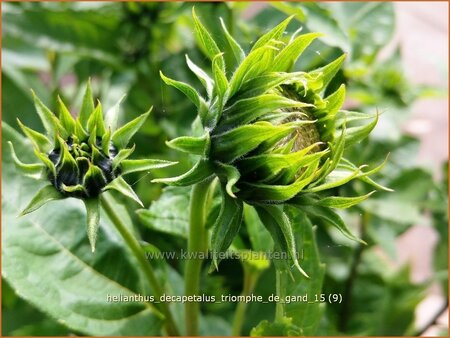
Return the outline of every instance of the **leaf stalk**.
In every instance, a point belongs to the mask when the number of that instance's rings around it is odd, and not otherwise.
[[[128,228],[122,221],[115,210],[112,202],[106,193],[100,196],[101,206],[123,238],[126,244],[135,257],[142,269],[155,295],[158,299],[164,294],[163,289],[157,279],[152,267],[147,259],[144,251],[138,241],[133,235]],[[165,328],[169,336],[179,336],[179,332],[176,326],[172,314],[166,302],[160,302],[160,308],[166,319]]]

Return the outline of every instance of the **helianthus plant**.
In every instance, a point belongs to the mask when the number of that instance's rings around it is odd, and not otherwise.
[[[341,110],[345,97],[345,86],[341,85],[337,90],[325,97],[324,92],[344,61],[345,54],[321,68],[308,72],[291,70],[303,51],[322,34],[318,33],[298,34],[300,30],[288,38],[284,33],[292,17],[288,18],[257,40],[247,54],[230,34],[222,21],[223,32],[234,58],[235,68],[227,67],[224,56],[213,37],[200,21],[193,10],[195,32],[199,47],[211,60],[211,70],[202,69],[186,56],[187,65],[205,87],[206,99],[191,85],[170,78],[161,73],[162,81],[184,93],[196,106],[199,115],[193,123],[193,136],[181,136],[166,143],[169,147],[196,157],[195,166],[180,176],[158,179],[153,181],[176,186],[192,186],[188,250],[202,252],[210,248],[213,256],[213,267],[217,269],[219,263],[218,254],[227,250],[238,233],[242,222],[244,203],[253,206],[274,240],[274,250],[289,253],[289,260],[275,261],[277,271],[289,272],[293,266],[308,278],[307,272],[302,269],[297,258],[294,236],[289,218],[284,209],[284,205],[294,205],[307,215],[321,218],[335,226],[347,237],[361,241],[353,235],[333,208],[346,208],[365,200],[370,194],[353,197],[329,196],[333,189],[355,179],[361,180],[378,188],[384,188],[368,177],[380,170],[383,164],[371,170],[364,170],[366,166],[358,166],[345,159],[344,150],[367,136],[377,123],[378,115],[369,115]],[[213,193],[214,182],[220,182],[221,208],[212,230],[210,244],[205,225],[206,212]],[[202,263],[201,259],[191,259],[186,264],[185,290],[187,294],[199,293],[199,275]],[[197,335],[197,320],[198,305],[186,303],[186,325],[188,334]]]
[[[46,131],[45,135],[24,125],[18,119],[18,124],[33,145],[35,157],[41,162],[30,164],[23,163],[15,153],[13,144],[9,142],[14,163],[24,174],[33,178],[47,181],[48,185],[39,190],[19,216],[31,213],[50,201],[71,198],[81,199],[84,203],[87,213],[87,233],[91,248],[94,253],[99,225],[101,205],[138,261],[154,292],[159,297],[163,292],[139,242],[122,222],[110,200],[101,195],[107,191],[116,191],[143,206],[142,202],[128,183],[124,180],[123,176],[131,173],[166,167],[174,164],[174,162],[155,159],[129,159],[136,146],[126,147],[133,136],[145,122],[152,109],[120,127],[117,126],[119,105],[123,98],[104,115],[101,103],[95,105],[89,80],[78,117],[74,118],[60,96],[57,101],[57,115],[53,112],[32,92],[36,110]],[[161,309],[166,318],[166,329],[169,334],[174,335],[179,334],[167,305],[163,303]]]

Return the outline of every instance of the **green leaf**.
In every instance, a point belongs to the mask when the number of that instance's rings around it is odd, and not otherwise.
[[[303,34],[296,38],[284,48],[281,51],[274,59],[274,66],[273,71],[290,71],[297,60],[305,49],[317,38],[324,34],[318,33],[309,33],[307,34]]]
[[[207,155],[209,152],[210,142],[209,133],[205,133],[203,136],[199,137],[182,136],[167,142],[166,143],[167,146],[173,149],[183,152],[196,155]]]
[[[160,75],[163,81],[168,85],[172,86],[180,91],[190,99],[195,105],[198,109],[203,108],[201,107],[206,105],[206,104],[195,89],[191,86],[185,83],[179,81],[173,80],[167,77],[161,72],[160,71]]]
[[[270,233],[275,244],[281,251],[287,253],[294,264],[294,265],[302,275],[308,278],[308,274],[300,267],[297,256],[296,245],[291,222],[281,207],[273,205],[263,205],[255,207],[259,216],[264,225]]]
[[[327,103],[326,109],[327,111],[326,117],[329,118],[334,118],[337,113],[344,103],[346,94],[345,86],[343,83],[336,91],[324,99]]]
[[[30,213],[38,209],[48,202],[65,198],[61,193],[57,191],[53,185],[48,185],[39,190],[38,192],[20,214],[22,216]]]
[[[105,230],[98,239],[96,253],[91,255],[85,229],[86,210],[80,200],[71,198],[53,202],[25,217],[17,218],[21,207],[25,205],[43,183],[18,174],[12,159],[5,151],[2,168],[2,246],[4,250],[2,258],[2,274],[15,293],[20,295],[21,301],[31,305],[34,312],[38,310],[67,327],[67,331],[89,336],[108,335],[162,335],[163,316],[149,303],[139,301],[135,302],[120,302],[108,301],[108,295],[112,297],[120,295],[136,298],[139,294],[152,295],[152,291],[143,287],[143,276],[132,259],[124,242],[116,233],[106,217],[102,217],[100,226]],[[31,161],[34,157],[33,151],[26,139],[3,122],[2,141],[3,149],[7,149],[7,140],[13,141],[17,151],[26,162]],[[116,203],[118,212],[122,210],[122,206]]]
[[[107,185],[105,186],[104,191],[110,190],[114,190],[131,199],[138,203],[141,207],[145,207],[141,201],[132,188],[122,177],[118,177],[111,182]]]
[[[88,120],[95,108],[94,105],[93,95],[92,94],[91,83],[90,78],[87,83],[80,112],[78,118],[82,127],[86,129],[87,129],[88,125]]]
[[[98,101],[97,105],[88,120],[87,124],[87,128],[88,132],[93,133],[94,129],[96,131],[95,135],[101,137],[106,132],[106,128],[104,122],[102,104]]]
[[[242,189],[239,196],[254,201],[269,203],[280,202],[287,201],[295,196],[314,179],[316,171],[320,161],[319,157],[309,165],[303,174],[296,179],[293,183],[285,185],[273,184],[249,183],[246,182],[242,183]]]
[[[351,54],[352,60],[361,60],[366,63],[371,63],[376,60],[377,53],[387,44],[391,41],[395,30],[395,15],[394,4],[389,2],[381,3],[362,2],[360,3],[321,3],[320,6],[324,7],[328,13],[332,13],[334,18],[338,21],[339,25],[348,36],[351,44]]]
[[[81,140],[85,140],[89,137],[88,136],[87,132],[86,132],[81,124],[80,120],[77,118],[75,121],[75,128],[74,132],[78,139]]]
[[[317,192],[326,190],[337,187],[343,185],[348,182],[357,177],[361,172],[361,168],[358,168],[353,171],[344,170],[336,169],[331,172],[325,179],[324,183],[304,190],[306,192]]]
[[[313,205],[317,205],[330,208],[343,209],[351,207],[360,203],[364,201],[370,197],[375,191],[373,191],[365,195],[353,197],[348,197],[334,196],[326,197],[322,198],[318,196],[313,198],[312,197],[306,198],[306,196],[300,196],[295,199],[295,204]]]
[[[56,170],[55,166],[51,160],[50,160],[46,154],[40,152],[35,149],[34,152],[36,156],[37,157],[41,160],[50,171],[53,175],[55,178],[56,174]]]
[[[297,101],[275,94],[265,94],[259,96],[240,100],[236,102],[230,107],[223,112],[223,117],[220,125],[229,126],[237,126],[247,124],[260,118],[267,114],[283,108],[295,108],[310,107],[313,105],[306,103]]]
[[[264,226],[259,217],[254,207],[245,203],[243,213],[245,223],[249,236],[251,244],[251,248],[256,251],[267,252],[272,248],[273,242],[270,234]]]
[[[73,67],[77,60],[81,57],[89,61],[104,62],[111,66],[120,67],[117,45],[113,46],[108,42],[117,38],[118,15],[111,12],[111,8],[100,8],[96,10],[80,10],[72,5],[63,9],[56,6],[32,8],[21,8],[17,10],[8,10],[4,18],[5,26],[5,36],[18,42],[26,42],[28,48],[38,55],[42,55],[42,61],[49,68],[49,59],[45,57],[45,51],[61,53],[67,56],[62,64],[58,62],[55,63],[55,76],[59,77],[64,67]],[[103,20],[108,14],[108,21]]]
[[[41,179],[45,173],[45,166],[39,163],[35,164],[26,164],[19,160],[15,152],[12,142],[8,141],[9,147],[10,147],[11,157],[13,160],[16,166],[26,175],[33,178],[37,179]]]
[[[346,54],[344,54],[339,57],[330,63],[323,67],[314,70],[314,71],[310,72],[310,75],[321,74],[323,84],[322,87],[324,90],[339,70],[344,61],[346,57]]]
[[[302,329],[305,336],[313,336],[318,335],[317,330],[321,321],[324,308],[320,302],[315,302],[316,295],[320,296],[325,273],[325,265],[320,262],[319,252],[313,226],[306,215],[298,211],[298,209],[291,207],[284,207],[292,225],[297,247],[301,255],[300,262],[305,271],[307,271],[311,278],[307,279],[302,278],[302,275],[296,271],[293,271],[293,279],[287,278],[285,282],[286,286],[286,296],[307,297],[307,301],[295,301],[285,304],[285,316],[293,318],[293,323]]]
[[[331,225],[335,227],[344,235],[348,238],[355,241],[359,242],[363,244],[367,244],[364,241],[356,237],[350,230],[339,215],[327,207],[317,206],[299,206],[300,209],[309,215],[315,217],[322,219]]]
[[[187,238],[188,232],[189,214],[185,211],[189,209],[190,188],[186,187],[165,187],[159,199],[153,202],[148,209],[141,209],[137,211],[140,221],[146,226],[156,231],[166,233],[184,238]]]
[[[298,151],[284,154],[282,153],[270,153],[247,157],[239,161],[238,163],[240,170],[243,174],[249,174],[262,181],[270,181],[279,174],[281,170],[291,168],[296,172],[298,171],[300,166],[303,166],[316,159],[324,155],[326,151],[306,155],[319,144],[313,144]]]
[[[237,63],[238,64],[239,64],[243,61],[245,57],[245,53],[242,48],[238,43],[231,35],[227,29],[225,24],[222,18],[220,18],[221,25],[228,43],[230,46],[233,52],[233,54]]]
[[[292,20],[294,16],[290,16],[275,27],[271,30],[258,39],[257,42],[253,45],[252,50],[253,51],[261,47],[265,46],[272,40],[277,40],[281,37],[290,21]]]
[[[151,112],[152,108],[150,110],[134,119],[118,129],[112,134],[112,141],[117,147],[122,148],[126,147],[130,140],[134,135],[142,126]]]
[[[240,173],[238,169],[233,166],[217,162],[216,165],[216,174],[220,177],[226,182],[225,187],[225,189],[228,195],[234,198],[236,198],[235,194],[233,191],[235,184],[239,181],[240,177]]]
[[[195,12],[195,8],[192,6],[192,15],[194,20],[195,30],[195,34],[199,45],[201,50],[208,56],[210,60],[213,60],[215,56],[221,53],[221,52],[216,43],[207,30],[202,24],[198,18]],[[225,63],[222,56],[220,56],[218,62],[219,67],[223,70],[225,70]]]
[[[109,126],[104,135],[102,135],[101,147],[104,154],[106,154],[109,158],[110,156],[110,144],[112,136],[110,127]]]
[[[267,122],[258,122],[251,125],[245,125],[223,133],[218,135],[213,135],[211,139],[211,154],[214,154],[214,157],[222,162],[229,163],[246,154],[257,147],[269,138],[278,138],[280,139],[292,132],[295,128],[295,126],[286,124],[281,126],[275,126]]]
[[[320,174],[315,183],[312,184],[312,186],[317,185],[323,181],[338,165],[340,162],[345,148],[346,134],[346,130],[345,128],[341,130],[341,134],[336,140],[336,141],[330,144],[331,150],[331,157],[328,159],[326,161],[322,167],[322,170]]]
[[[96,126],[93,126],[93,128],[89,130],[88,145],[92,147],[92,148],[96,148],[97,140],[97,130]]]
[[[35,94],[33,90],[32,93],[36,110],[40,118],[47,133],[51,137],[55,137],[58,133],[63,131],[61,126],[58,121],[55,115],[50,111],[48,107],[44,105],[42,101]]]
[[[274,321],[275,322],[270,322],[266,320],[261,321],[258,325],[251,330],[250,336],[255,337],[270,336],[268,337],[281,336],[303,336],[303,329],[297,326],[293,322],[293,318],[283,317],[282,318]]]
[[[186,186],[194,184],[202,181],[211,176],[214,172],[212,166],[208,160],[201,159],[187,172],[179,176],[167,178],[160,178],[152,180],[152,182],[157,183],[162,183],[174,186]]]
[[[121,162],[127,158],[133,153],[135,149],[135,145],[134,144],[132,148],[129,148],[121,149],[113,159],[112,164],[113,169],[115,169],[119,166]]]
[[[99,198],[92,198],[90,199],[83,199],[86,208],[87,216],[87,233],[91,248],[92,252],[95,252],[95,248],[96,244],[100,218],[100,202]]]
[[[51,150],[52,149],[52,145],[50,141],[48,140],[46,136],[23,125],[19,119],[17,119],[17,121],[20,127],[24,133],[33,144],[33,146],[41,152],[47,152]]]
[[[222,186],[222,202],[220,212],[215,224],[213,225],[211,237],[211,249],[213,253],[213,260],[210,271],[215,267],[218,271],[218,265],[220,262],[219,255],[227,250],[238,233],[242,222],[243,206],[243,201],[229,196],[224,186]]]
[[[178,162],[173,162],[164,160],[150,159],[142,159],[138,160],[123,160],[120,164],[122,171],[122,176],[133,172],[146,171],[154,169],[158,169],[167,167],[175,164]]]
[[[66,143],[62,138],[58,137],[59,147],[60,147],[61,155],[60,160],[58,164],[58,172],[64,173],[62,174],[64,175],[68,175],[76,177],[78,177],[79,169],[77,163],[74,158],[71,154]]]
[[[258,96],[263,94],[267,92],[271,89],[276,87],[294,78],[303,79],[305,73],[301,72],[286,73],[280,72],[270,72],[249,79],[241,87],[236,99],[240,99]]]
[[[75,123],[74,119],[65,105],[59,95],[57,99],[59,115],[59,119],[63,128],[67,131],[69,135],[73,134],[75,129]]]
[[[295,11],[301,10],[303,15],[301,16],[297,15],[295,18],[307,26],[309,30],[325,33],[322,39],[327,45],[337,47],[344,51],[349,51],[351,46],[346,33],[341,29],[342,20],[336,20],[335,16],[336,12],[325,9],[326,4],[315,2],[300,2],[294,3],[293,2],[284,4],[281,3],[272,5],[282,11],[287,15],[291,15]],[[284,8],[280,8],[283,4]]]
[[[189,68],[197,77],[205,88],[208,95],[208,97],[212,97],[213,88],[214,86],[214,82],[206,72],[205,72],[193,62],[190,59],[187,54],[185,55],[186,61],[186,62]]]
[[[375,192],[373,191],[363,196],[351,197],[343,197],[335,196],[319,199],[318,204],[319,205],[326,207],[337,208],[339,209],[348,208],[360,203],[365,200],[369,197]]]
[[[118,122],[120,110],[120,106],[127,94],[123,94],[119,99],[116,104],[109,109],[108,110],[105,115],[104,120],[106,128],[110,128],[112,132],[115,132],[117,129]]]
[[[374,119],[369,123],[365,125],[361,126],[347,128],[346,144],[346,147],[350,146],[357,143],[366,138],[375,127],[378,122],[379,114],[377,113]]]
[[[385,186],[381,185],[374,181],[369,177],[367,176],[374,174],[378,172],[386,165],[388,159],[387,155],[385,159],[380,165],[366,172],[361,172],[355,177],[358,179],[378,189],[390,192],[393,192],[394,190]],[[340,168],[348,170],[353,171],[358,169],[354,164],[343,158],[343,163],[340,164]]]
[[[227,78],[224,71],[220,68],[218,61],[220,55],[219,55],[215,57],[214,58],[212,64],[212,69],[214,76],[214,80],[217,92],[217,94],[222,103],[222,105],[224,104],[223,100],[229,87],[228,79]]]
[[[238,67],[232,76],[230,80],[229,91],[229,96],[230,98],[240,90],[243,85],[245,80],[249,80],[258,75],[262,73],[271,65],[268,61],[262,64],[263,60],[266,60],[267,55],[272,54],[275,48],[271,46],[265,46],[255,50],[250,53]]]
[[[342,84],[336,91],[324,99],[326,103],[324,108],[316,111],[314,115],[318,117],[318,125],[322,141],[327,142],[332,142],[334,139],[336,127],[336,116],[339,110],[342,106],[345,100],[345,86]],[[348,121],[344,120],[343,126],[345,126]]]

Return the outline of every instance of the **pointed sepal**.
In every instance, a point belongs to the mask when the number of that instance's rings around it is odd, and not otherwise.
[[[207,30],[200,21],[197,16],[194,7],[192,7],[192,15],[194,20],[195,30],[195,34],[199,45],[202,50],[209,58],[211,61],[217,55],[221,53],[221,52],[216,43]],[[225,70],[225,63],[222,56],[219,61],[219,65],[221,69]]]
[[[339,215],[333,211],[328,207],[321,206],[315,205],[317,206],[297,206],[309,216],[318,218],[337,228],[343,235],[352,240],[359,242],[363,244],[368,244],[361,239],[360,239],[353,234]]]
[[[179,162],[173,162],[164,160],[150,159],[142,159],[138,160],[123,160],[120,164],[122,176],[133,172],[146,171],[154,169],[159,169],[174,165]]]
[[[17,119],[17,123],[24,133],[28,138],[32,142],[33,146],[41,152],[48,152],[52,147],[51,143],[46,136],[42,134],[23,125],[19,119]]]
[[[20,160],[17,156],[14,149],[13,145],[9,140],[8,142],[11,152],[11,156],[17,168],[18,168],[26,175],[35,179],[41,179],[43,176],[45,172],[45,166],[39,163],[33,164],[26,164],[21,161]]]
[[[295,240],[292,226],[289,219],[283,210],[281,206],[269,205],[262,205],[255,207],[262,222],[272,236],[276,248],[288,254],[298,271],[306,277],[309,278],[308,274],[302,269],[298,261]],[[283,264],[279,264],[281,267]]]
[[[166,145],[171,148],[179,151],[195,155],[200,155],[204,156],[209,153],[210,143],[210,138],[209,133],[205,133],[202,137],[196,137],[184,136],[176,138],[170,141],[166,142]]]
[[[63,137],[68,137],[67,131],[62,127],[57,118],[50,110],[37,96],[33,90],[31,90],[34,101],[34,104],[37,112],[43,124],[48,136],[53,138],[60,133]]]
[[[112,132],[116,131],[117,129],[118,122],[120,110],[120,106],[127,94],[123,94],[119,99],[114,106],[111,107],[106,113],[104,119],[106,128],[110,128]]]
[[[243,215],[243,204],[242,200],[230,197],[226,191],[226,187],[222,186],[222,202],[220,212],[215,224],[213,225],[211,239],[211,249],[213,253],[213,260],[211,268],[215,267],[217,270],[219,261],[220,263],[219,255],[227,250],[233,241],[233,240],[239,231],[242,221]]]
[[[222,18],[220,18],[221,25],[228,43],[230,46],[233,52],[233,54],[237,63],[238,64],[239,64],[243,61],[245,57],[245,53],[242,48],[239,44],[232,36],[229,32]]]
[[[88,133],[93,134],[96,136],[101,136],[106,132],[106,128],[104,123],[102,106],[100,102],[98,102],[97,105],[92,113],[89,118],[87,124],[87,129]]]
[[[161,178],[152,180],[152,182],[157,183],[164,183],[168,185],[177,186],[187,186],[201,182],[212,175],[213,175],[214,171],[213,167],[208,160],[200,159],[196,164],[196,165],[187,172],[179,176],[166,178]]]
[[[134,119],[118,129],[113,133],[111,138],[113,143],[118,147],[122,148],[126,147],[130,140],[134,135],[142,126],[146,120],[153,108],[152,106],[147,112]]]
[[[92,252],[95,252],[96,243],[99,225],[100,217],[100,202],[99,198],[90,198],[88,199],[83,199],[86,208],[87,214],[87,233],[91,248]]]
[[[74,119],[70,113],[68,109],[58,94],[57,100],[59,116],[59,119],[63,128],[67,131],[69,135],[73,134],[75,130],[75,123]]]
[[[135,149],[135,145],[134,144],[132,148],[129,148],[121,149],[113,159],[112,164],[113,170],[114,170],[119,167],[121,162],[126,159],[133,153]]]
[[[20,216],[22,216],[32,212],[38,209],[50,201],[64,199],[65,197],[64,195],[57,191],[53,185],[47,185],[38,191],[38,192],[29,203],[21,213]]]
[[[81,125],[84,129],[87,129],[88,121],[88,120],[95,108],[94,105],[94,100],[93,98],[90,79],[89,79],[86,86],[85,92],[83,98],[82,104],[78,119]]]
[[[118,177],[107,185],[105,186],[104,191],[113,190],[117,191],[123,195],[133,200],[138,203],[141,207],[145,207],[144,206],[142,202],[132,188],[122,177]]]

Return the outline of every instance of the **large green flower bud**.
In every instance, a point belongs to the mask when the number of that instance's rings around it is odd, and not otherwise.
[[[63,101],[58,97],[58,115],[51,112],[33,92],[36,109],[44,125],[47,135],[42,134],[25,126],[18,120],[19,125],[24,133],[32,142],[36,156],[42,162],[35,164],[25,164],[20,161],[14,151],[12,143],[10,145],[14,161],[18,167],[26,174],[34,178],[48,180],[50,184],[41,189],[24,210],[22,216],[36,210],[49,201],[71,197],[82,199],[86,204],[88,219],[88,234],[91,245],[94,251],[99,219],[99,195],[103,192],[109,190],[115,190],[132,199],[143,206],[138,197],[122,176],[129,173],[163,167],[174,164],[170,162],[150,159],[134,160],[128,159],[135,147],[125,148],[132,137],[144,123],[150,111],[138,117],[120,128],[117,128],[118,108],[120,102],[103,117],[102,106],[99,101],[95,107],[91,91],[90,83],[88,83],[78,118],[73,118]]]
[[[290,72],[291,68],[310,43],[322,35],[316,32],[291,37],[287,41],[284,32],[292,17],[288,18],[259,39],[247,54],[228,32],[222,21],[223,30],[235,60],[235,69],[227,69],[223,54],[212,37],[193,12],[197,38],[200,48],[212,61],[211,71],[200,69],[187,56],[187,64],[205,87],[207,95],[206,99],[188,84],[173,80],[161,74],[163,81],[184,93],[198,108],[198,117],[194,124],[194,136],[179,137],[167,143],[169,147],[198,156],[197,162],[193,168],[181,176],[156,180],[172,185],[191,185],[212,177],[218,177],[222,184],[222,209],[213,230],[211,244],[213,251],[222,251],[228,248],[241,226],[243,202],[254,206],[263,222],[274,238],[276,249],[288,251],[295,265],[300,269],[296,259],[292,228],[283,209],[285,203],[295,204],[305,212],[323,217],[334,224],[348,237],[355,239],[337,214],[326,207],[347,207],[365,199],[369,195],[351,198],[339,197],[319,198],[321,192],[337,187],[357,178],[381,188],[367,176],[382,167],[366,172],[343,158],[344,149],[366,137],[378,122],[376,117],[340,110],[345,98],[344,84],[325,98],[323,94],[345,59],[345,54],[325,66],[310,72]],[[360,124],[364,119],[373,119],[368,124]]]

